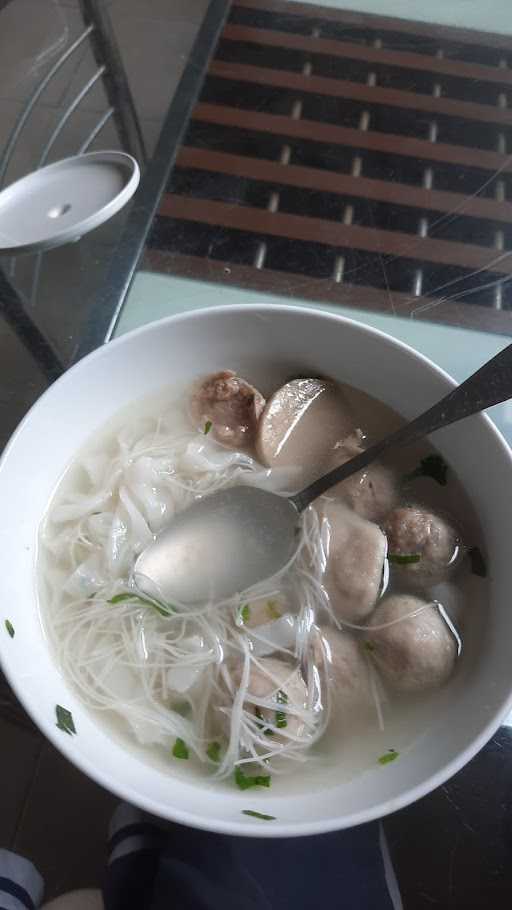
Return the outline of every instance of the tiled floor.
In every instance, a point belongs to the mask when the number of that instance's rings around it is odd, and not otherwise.
[[[70,888],[98,885],[105,857],[107,825],[116,800],[85,777],[44,740],[16,706],[0,673],[0,846],[17,850],[35,863],[47,882],[47,899]],[[110,12],[148,148],[153,150],[161,125],[209,0],[104,0]],[[82,30],[78,0],[0,0],[0,154],[26,99],[47,69]],[[38,300],[44,300],[44,315],[35,299],[33,313],[65,359],[70,354],[97,283],[98,268],[108,263],[110,249],[123,224],[122,214],[79,243],[45,255]],[[44,93],[22,135],[7,176],[7,184],[36,167],[45,142],[62,111],[94,72],[95,65],[91,52],[83,48]],[[12,331],[0,320],[0,448],[33,401],[40,395],[46,385]],[[84,100],[67,125],[49,160],[74,154],[105,108],[104,92],[99,84]],[[31,256],[16,261],[16,287],[29,296],[34,262]],[[115,129],[109,126],[97,140],[95,148],[117,147]]]

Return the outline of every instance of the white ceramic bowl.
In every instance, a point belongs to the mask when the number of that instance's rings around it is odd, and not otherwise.
[[[229,365],[260,385],[264,392],[295,371],[326,374],[372,393],[410,419],[454,386],[451,379],[426,359],[390,337],[352,321],[310,309],[262,305],[225,307],[194,312],[151,324],[95,351],[57,381],[32,408],[7,446],[0,466],[0,654],[3,668],[19,699],[44,733],[77,766],[108,789],[159,816],[219,832],[265,836],[311,834],[350,826],[390,813],[427,793],[463,766],[492,735],[510,706],[512,685],[512,611],[510,607],[512,516],[509,493],[512,482],[512,457],[508,448],[487,417],[477,416],[436,435],[436,446],[456,468],[479,514],[490,559],[490,603],[486,622],[479,622],[478,649],[462,674],[425,709],[417,721],[423,732],[398,760],[384,768],[377,764],[343,782],[281,791],[279,787],[258,794],[237,792],[230,783],[215,787],[203,780],[188,780],[148,767],[147,763],[110,737],[86,710],[61,676],[47,646],[39,620],[35,573],[38,527],[61,474],[80,447],[122,407],[166,386],[182,385],[200,375]],[[56,703],[72,710],[78,734],[70,737],[55,726]],[[242,808],[254,808],[277,817],[270,825],[240,814]],[[3,625],[6,618],[12,622],[16,635],[10,639]],[[479,621],[468,609],[467,625]]]

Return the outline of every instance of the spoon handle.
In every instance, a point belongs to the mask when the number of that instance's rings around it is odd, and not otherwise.
[[[386,437],[341,466],[334,469],[291,498],[297,509],[301,511],[331,487],[367,466],[391,447],[411,444],[439,429],[507,400],[512,397],[512,343],[489,361],[462,383],[430,408],[392,434]]]

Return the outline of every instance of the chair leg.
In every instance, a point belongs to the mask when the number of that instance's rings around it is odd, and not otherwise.
[[[36,362],[38,366],[50,383],[64,373],[65,367],[58,355],[51,344],[28,314],[18,293],[0,267],[0,313]]]

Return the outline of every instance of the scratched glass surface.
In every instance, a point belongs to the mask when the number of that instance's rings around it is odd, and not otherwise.
[[[512,37],[481,31],[482,27],[512,30],[512,12],[502,4],[487,4],[485,12],[465,2],[424,4],[392,2],[308,4],[270,0],[236,0],[224,27],[149,240],[145,265],[155,270],[284,294],[507,334],[512,326],[511,257],[511,114],[510,107]],[[405,13],[427,21],[388,18]]]

